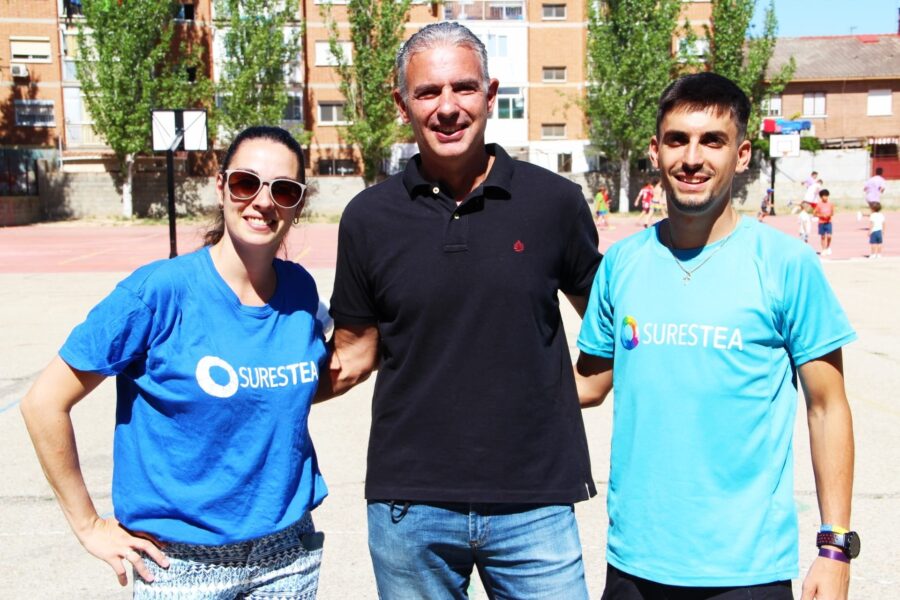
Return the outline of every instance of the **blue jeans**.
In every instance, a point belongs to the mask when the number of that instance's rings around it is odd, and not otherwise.
[[[153,583],[147,583],[134,571],[133,597],[138,600],[221,600],[248,599],[315,600],[322,554],[323,534],[315,532],[309,512],[295,524],[281,531],[249,541],[217,546],[208,546],[178,543],[163,543],[162,548],[171,565],[165,570],[144,554],[144,561],[154,576]]]
[[[389,600],[419,600],[466,599],[472,570],[475,566],[490,598],[524,600],[544,598],[579,600],[588,598],[579,536],[573,505],[550,505],[370,502],[368,506],[369,545],[380,599]]]

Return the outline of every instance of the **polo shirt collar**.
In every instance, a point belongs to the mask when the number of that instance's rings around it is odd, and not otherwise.
[[[496,157],[487,177],[476,190],[483,189],[482,194],[493,199],[511,199],[511,186],[514,169],[514,161],[499,144],[485,144],[485,152]],[[409,194],[410,198],[415,198],[421,194],[421,189],[425,188],[429,191],[436,186],[438,182],[431,182],[425,179],[421,172],[421,155],[417,154],[408,161],[403,173],[402,181]]]

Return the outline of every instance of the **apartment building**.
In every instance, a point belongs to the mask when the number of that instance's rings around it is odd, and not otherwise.
[[[62,129],[64,118],[60,70],[61,40],[58,24],[58,0],[32,0],[28,2],[4,2],[0,22],[0,196],[34,194],[36,189],[35,160],[54,156],[62,141]]]
[[[428,23],[452,19],[467,25],[487,46],[491,76],[500,80],[499,94],[487,126],[487,141],[502,144],[512,155],[559,172],[579,173],[589,170],[587,126],[579,103],[586,87],[585,56],[589,0],[414,0],[405,28],[407,37]],[[106,152],[105,143],[93,128],[76,75],[78,14],[69,0],[32,0],[26,3],[6,3],[0,10],[0,73],[5,101],[0,124],[1,146],[21,154],[26,148],[62,157],[68,168],[100,159]],[[346,125],[343,99],[328,42],[327,12],[336,22],[348,55],[352,58],[346,0],[301,0],[295,28],[303,32],[300,55],[287,71],[286,81],[291,99],[284,116],[283,126],[306,129],[311,133],[308,161],[311,176],[334,176],[360,174],[359,154],[342,137],[342,125]],[[183,0],[178,16],[181,35],[189,35],[210,48],[209,76],[216,80],[221,74],[225,21],[216,16],[214,0]],[[685,1],[681,21],[688,20],[699,34],[709,20],[710,0]],[[397,172],[416,151],[414,143],[397,144],[386,169]],[[10,62],[29,68],[29,78],[11,77]]]
[[[440,2],[414,0],[406,28],[407,37],[427,24],[443,20],[453,20],[464,24],[483,41],[488,51],[490,75],[500,81],[498,97],[487,125],[486,140],[501,144],[513,156],[561,173],[580,173],[590,170],[588,130],[580,103],[584,95],[588,0],[444,0]],[[309,161],[312,174],[321,176],[359,174],[359,155],[341,138],[341,126],[346,124],[343,99],[328,42],[326,9],[337,24],[345,56],[352,56],[346,0],[303,0],[301,9],[306,25],[303,47],[305,80],[304,121],[312,136]],[[690,0],[685,2],[680,22],[688,21],[697,33],[702,33],[711,12],[711,0]],[[386,168],[390,172],[397,172],[417,150],[414,143],[396,144]]]

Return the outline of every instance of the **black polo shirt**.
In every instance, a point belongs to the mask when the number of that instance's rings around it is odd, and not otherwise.
[[[459,205],[434,182],[425,181],[419,170],[419,155],[409,162],[405,171],[361,192],[347,207],[340,222],[337,269],[330,311],[338,324],[378,324],[381,360],[374,392],[366,485],[367,499],[499,503],[572,503],[595,495],[583,422],[576,393],[571,359],[559,309],[557,292],[588,296],[599,260],[597,232],[578,185],[540,167],[511,159],[500,146],[486,146],[496,158],[485,181]]]

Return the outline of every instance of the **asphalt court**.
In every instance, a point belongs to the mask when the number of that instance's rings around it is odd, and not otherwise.
[[[163,227],[62,224],[0,229],[0,443],[4,449],[0,482],[0,598],[57,598],[114,599],[130,597],[130,588],[120,589],[109,567],[85,553],[69,530],[36,461],[18,411],[18,401],[76,323],[130,270],[151,260],[168,257],[168,229]],[[853,525],[862,535],[863,554],[854,562],[851,599],[895,599],[900,581],[900,559],[892,529],[900,519],[900,450],[900,408],[895,395],[900,386],[900,311],[895,310],[900,287],[900,247],[886,245],[885,260],[867,260],[864,226],[848,213],[836,225],[834,256],[822,264],[861,338],[844,350],[847,387],[854,414],[857,453]],[[372,380],[342,397],[313,408],[310,427],[331,495],[313,514],[317,525],[326,535],[319,599],[376,598],[367,547],[363,487]],[[591,598],[599,598],[603,587],[606,514],[604,509],[609,453],[611,404],[584,411],[598,496],[576,506]],[[100,513],[110,514],[111,445],[114,416],[114,384],[109,380],[73,410],[82,467]],[[795,445],[795,496],[800,511],[801,573],[805,573],[815,555],[813,537],[819,523],[802,401],[798,399]],[[329,298],[333,280],[335,225],[308,224],[292,230],[287,253],[311,271],[324,298]],[[602,249],[615,239],[638,230],[633,220],[614,216],[615,231],[600,231]],[[200,244],[196,226],[179,228],[179,251],[186,252]],[[573,311],[563,302],[568,339],[573,347],[579,322]],[[770,222],[794,235],[796,219],[781,215]],[[478,585],[473,585],[471,598],[485,598]],[[888,243],[893,213],[888,213]],[[795,582],[795,594],[799,599],[799,580]]]

